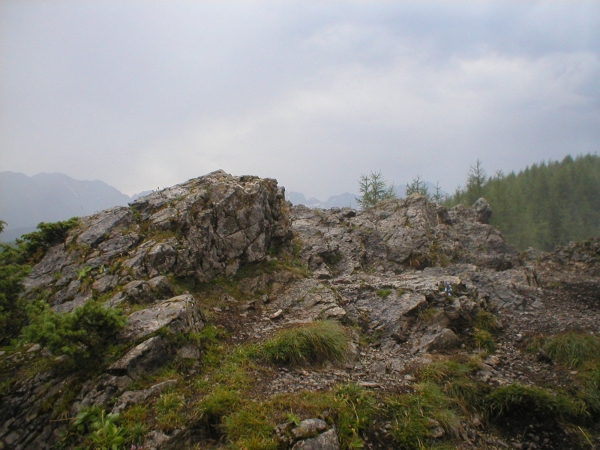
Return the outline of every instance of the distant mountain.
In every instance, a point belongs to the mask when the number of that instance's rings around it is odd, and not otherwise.
[[[138,198],[143,197],[150,194],[155,191],[149,190],[147,191],[143,191],[139,193],[133,194],[130,199],[130,201],[133,201],[137,199]]]
[[[350,207],[355,209],[359,206],[356,201],[357,194],[345,193],[334,196],[330,196],[326,201],[322,201],[313,197],[308,199],[301,193],[291,191],[286,193],[286,199],[295,205],[302,204],[306,206],[317,208],[328,209],[335,207]]]
[[[30,177],[21,173],[9,172],[0,172],[0,219],[7,223],[6,229],[0,236],[0,240],[5,242],[13,240],[24,233],[33,231],[38,223],[65,220],[75,216],[86,216],[110,207],[127,205],[133,199],[100,180],[88,181],[76,180],[64,174],[58,173],[41,173]]]

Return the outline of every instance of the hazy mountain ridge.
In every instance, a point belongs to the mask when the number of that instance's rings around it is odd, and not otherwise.
[[[10,241],[23,234],[34,230],[36,225],[41,222],[53,222],[63,220],[76,216],[87,216],[114,206],[124,206],[142,194],[130,197],[104,182],[99,180],[77,180],[61,173],[41,173],[30,177],[25,174],[7,171],[0,173],[0,219],[7,223],[7,227],[2,236],[2,241]]]

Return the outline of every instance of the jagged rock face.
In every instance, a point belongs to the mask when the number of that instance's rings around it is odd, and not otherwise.
[[[164,284],[153,287],[144,281],[169,273],[179,277],[190,276],[199,281],[206,281],[217,275],[234,275],[241,264],[264,259],[272,243],[280,243],[289,238],[290,221],[283,189],[278,187],[275,180],[247,176],[235,177],[219,171],[210,174],[138,199],[127,208],[114,208],[81,220],[81,226],[72,231],[65,243],[50,249],[42,261],[34,267],[25,284],[30,297],[34,291],[44,290],[51,291],[50,303],[57,311],[68,312],[94,296],[102,295],[118,286],[128,285],[123,294],[129,297],[138,297],[140,302],[148,302],[168,293],[169,287]]]
[[[199,331],[205,323],[192,295],[175,296],[167,276],[190,277],[202,283],[214,277],[234,275],[242,263],[258,261],[266,257],[271,245],[284,243],[290,236],[290,218],[283,188],[279,188],[275,180],[248,176],[236,177],[218,171],[136,200],[129,208],[121,207],[110,209],[80,220],[80,225],[70,232],[65,242],[50,249],[25,281],[26,297],[32,299],[40,292],[45,292],[53,309],[58,312],[69,312],[93,298],[106,300],[106,307],[113,307],[125,302],[148,306],[131,314],[118,339],[123,344],[131,344],[132,348],[95,380],[91,380],[80,387],[71,410],[74,415],[82,408],[94,404],[107,407],[140,375],[160,368],[178,353],[162,336],[149,336],[159,331],[173,334]],[[40,405],[48,401],[48,388],[53,395],[71,380],[44,373],[33,379],[20,381],[4,400],[0,413],[0,447],[36,449],[50,448],[55,437],[54,430],[65,424],[50,421],[50,412],[39,413]]]
[[[479,212],[459,205],[448,212],[444,207],[429,202],[423,197],[416,194],[402,200],[394,200],[383,203],[375,209],[358,212],[349,209],[313,210],[301,205],[292,208],[293,228],[302,241],[308,267],[325,279],[366,269],[370,267],[386,272],[401,272],[409,268],[420,269],[430,266],[444,266],[453,263],[465,263],[500,270],[512,267],[518,257],[516,249],[506,243],[499,232],[489,225],[480,222]],[[335,273],[331,273],[331,266],[335,266]]]

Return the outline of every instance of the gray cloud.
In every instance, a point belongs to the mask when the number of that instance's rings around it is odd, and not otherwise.
[[[277,178],[287,188],[320,197],[355,189],[359,174],[381,169],[389,180],[402,184],[418,174],[450,191],[464,180],[469,164],[480,158],[489,172],[514,170],[544,159],[559,159],[569,153],[597,152],[600,146],[600,14],[597,2],[433,2],[325,2],[51,2],[6,1],[0,5],[0,101],[0,169],[29,173],[60,171],[81,179],[101,179],[128,193],[177,183],[219,168],[238,174],[249,173]]]

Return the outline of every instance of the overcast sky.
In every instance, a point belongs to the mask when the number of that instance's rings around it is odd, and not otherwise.
[[[531,163],[600,150],[600,2],[577,1],[365,2],[276,1],[48,1],[0,1],[0,169],[26,173],[63,172],[77,179],[101,179],[127,194],[173,185],[218,169],[237,175],[250,174],[275,178],[288,189],[323,199],[347,191],[356,192],[359,175],[380,169],[387,179],[401,185],[418,175],[450,192],[465,180],[470,165],[480,158],[487,172],[520,170]]]

